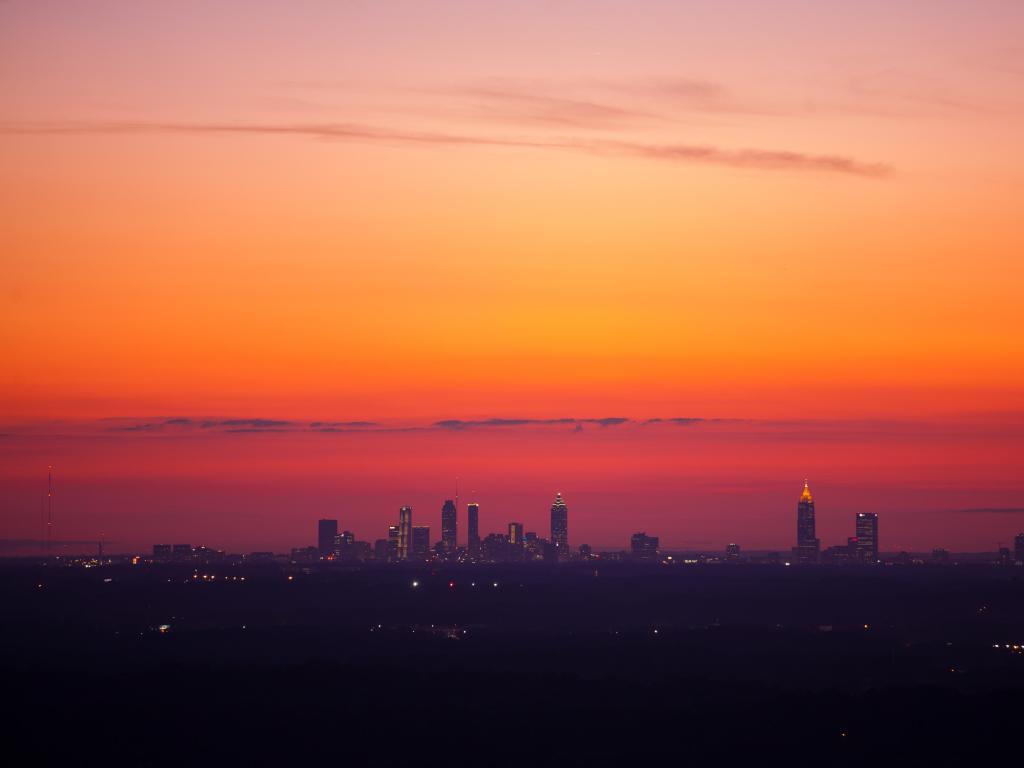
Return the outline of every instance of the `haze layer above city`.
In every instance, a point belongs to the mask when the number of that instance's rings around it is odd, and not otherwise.
[[[54,466],[53,539],[147,552],[154,542],[186,541],[235,552],[309,546],[311,520],[332,519],[364,541],[382,538],[404,505],[435,521],[445,498],[479,502],[481,532],[503,531],[510,520],[543,532],[557,492],[571,504],[573,542],[623,549],[637,530],[659,535],[662,549],[790,551],[795,505],[806,478],[815,491],[818,538],[829,545],[847,541],[856,513],[879,514],[884,551],[996,551],[1024,528],[1024,311],[1021,304],[1024,99],[1023,4],[1012,2],[611,2],[103,3],[0,2],[0,211],[0,540],[37,541],[44,535],[48,466]]]

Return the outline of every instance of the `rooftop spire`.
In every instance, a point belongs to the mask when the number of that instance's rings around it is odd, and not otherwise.
[[[808,482],[805,478],[805,483],[800,498],[800,502],[813,502],[813,498],[809,488]]]

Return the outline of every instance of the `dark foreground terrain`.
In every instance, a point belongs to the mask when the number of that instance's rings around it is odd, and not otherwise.
[[[809,764],[978,764],[993,756],[1018,754],[1024,707],[1024,575],[1020,568],[970,567],[787,568],[766,566],[608,567],[318,568],[125,565],[84,569],[12,562],[0,566],[4,752],[23,757],[16,764],[198,765],[213,764],[628,765],[701,761]]]

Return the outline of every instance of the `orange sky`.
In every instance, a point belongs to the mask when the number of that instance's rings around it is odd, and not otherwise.
[[[24,508],[48,456],[61,455],[65,426],[109,418],[249,418],[375,421],[421,425],[445,418],[684,417],[974,425],[949,444],[941,475],[966,489],[996,456],[1000,509],[1021,508],[1024,471],[1012,438],[994,437],[992,423],[1016,425],[1024,405],[1023,212],[1024,8],[1013,2],[697,2],[89,3],[61,8],[17,0],[0,4],[0,268],[0,428],[5,537],[35,535]],[[869,442],[822,460],[842,488],[879,483],[850,470],[860,451],[926,485],[933,476],[877,429]],[[90,460],[72,450],[66,476],[96,479],[124,460],[124,444],[92,439]],[[296,475],[281,456],[295,452],[333,467],[350,449],[311,447],[303,440],[259,453],[286,488]],[[718,541],[730,525],[683,512],[657,518],[667,539]],[[503,466],[476,465],[481,478],[522,465],[525,476],[548,439],[543,429],[524,444],[494,435]],[[644,441],[651,463],[685,496],[697,481],[672,469],[673,442],[663,437]],[[628,472],[591,501],[595,534],[611,537],[612,495],[630,485]],[[405,477],[421,477],[430,449],[412,451],[388,473],[397,504]],[[80,535],[89,535],[118,493],[113,488],[82,501]],[[787,509],[810,460],[796,455],[772,489]],[[716,451],[710,472],[752,472],[757,460],[736,447]],[[371,498],[361,479],[336,469],[332,499]],[[625,466],[636,445],[603,432],[602,459]],[[972,545],[982,546],[1024,520],[990,515]],[[792,533],[771,523],[753,533],[762,544],[782,547]],[[228,464],[219,441],[207,441],[202,466]],[[304,530],[304,516],[290,510],[274,536]],[[581,459],[565,471],[586,481],[597,458]],[[157,464],[164,450],[153,440],[134,448]],[[917,513],[965,506],[930,497]],[[182,484],[202,472],[179,456]],[[390,516],[391,497],[368,520]]]

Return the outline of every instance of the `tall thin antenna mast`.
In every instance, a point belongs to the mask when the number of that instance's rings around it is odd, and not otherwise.
[[[48,468],[48,482],[47,505],[47,518],[46,541],[46,552],[48,556],[50,553],[52,538],[52,527],[53,523],[52,510],[53,488],[53,468],[51,464]]]

